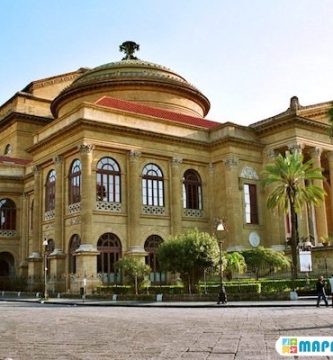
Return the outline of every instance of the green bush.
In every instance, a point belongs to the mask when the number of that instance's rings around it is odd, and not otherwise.
[[[134,290],[132,286],[128,285],[101,285],[96,287],[97,294],[105,295],[108,294],[110,295],[115,294],[130,294],[134,292]]]
[[[261,283],[262,289],[262,293],[267,294],[279,292],[284,292],[291,291],[292,287],[292,280],[288,279],[285,279],[281,280],[263,280]],[[295,282],[296,290],[301,291],[303,291],[307,289],[312,290],[310,289],[315,290],[315,284],[317,280],[315,279],[308,279],[310,280],[302,279],[296,279]]]
[[[237,294],[235,295],[242,294],[260,294],[261,292],[261,286],[260,282],[255,282],[250,283],[224,283],[225,288],[227,293],[230,294]],[[210,285],[206,285],[206,292],[209,294],[216,294],[218,293],[220,289],[220,285],[218,284],[208,284]],[[201,284],[200,287],[200,293],[203,293],[204,291],[205,286]]]
[[[184,292],[184,287],[181,285],[152,285],[147,288],[143,289],[147,292],[147,291],[151,294],[175,294],[183,294]]]

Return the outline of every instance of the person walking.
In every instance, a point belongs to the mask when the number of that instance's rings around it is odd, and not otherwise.
[[[329,279],[330,286],[331,292],[332,304],[332,308],[333,306],[333,273]]]
[[[328,307],[328,303],[325,291],[325,282],[323,276],[320,276],[316,284],[317,294],[317,305],[315,306],[319,307],[321,299],[323,299],[325,303],[326,307]]]

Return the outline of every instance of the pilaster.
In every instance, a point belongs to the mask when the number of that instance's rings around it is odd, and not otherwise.
[[[263,195],[264,200],[261,206],[266,210],[263,211],[264,217],[264,222],[265,232],[266,236],[264,236],[263,241],[263,245],[268,247],[274,245],[285,245],[286,239],[285,218],[285,214],[281,212],[277,209],[267,210],[267,200],[269,195],[273,189],[273,185],[267,185],[263,190]],[[264,167],[269,164],[274,162],[277,155],[276,149],[269,148],[264,151],[263,156],[263,163]],[[277,222],[277,218],[279,219]]]
[[[171,216],[171,225],[172,233],[174,236],[182,232],[182,184],[181,169],[182,159],[177,157],[173,157],[171,164],[171,185],[172,187],[171,191],[172,195]]]
[[[227,215],[225,220],[228,226],[228,231],[226,235],[226,239],[224,247],[227,248],[231,244],[235,245],[239,245],[239,240],[242,240],[236,238],[236,229],[240,229],[243,225],[243,216],[238,215],[242,206],[240,202],[239,194],[240,194],[238,186],[238,168],[239,160],[236,156],[230,155],[223,159],[226,191],[225,194],[226,213]],[[241,210],[241,215],[243,212]]]
[[[140,232],[139,225],[140,219],[141,199],[140,182],[141,176],[140,178],[139,160],[141,157],[141,152],[137,151],[131,150],[128,155],[129,162],[128,185],[128,202],[127,200],[128,208],[128,252],[136,251],[136,249],[143,248],[141,243],[139,234]]]
[[[28,276],[32,278],[40,277],[42,274],[42,268],[40,264],[42,260],[41,253],[42,246],[41,229],[42,198],[42,179],[41,170],[40,166],[34,166],[33,170],[34,172],[34,204],[33,221],[34,225],[33,230],[32,249],[29,249],[28,266]]]
[[[63,187],[64,189],[63,180],[64,182],[63,175],[63,156],[57,156],[52,160],[54,160],[56,173],[55,204],[55,217],[54,221],[55,229],[55,234],[54,238],[55,244],[55,249],[60,249],[64,250],[63,229],[63,203],[64,205],[63,196]]]

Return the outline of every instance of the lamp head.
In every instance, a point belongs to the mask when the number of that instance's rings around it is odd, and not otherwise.
[[[224,225],[222,221],[221,220],[217,226],[216,230],[219,231],[224,231],[225,229]]]

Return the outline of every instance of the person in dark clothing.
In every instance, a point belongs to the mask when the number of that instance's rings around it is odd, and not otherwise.
[[[331,292],[332,306],[333,308],[333,273],[329,279],[330,286]]]
[[[227,297],[226,293],[225,288],[226,287],[222,286],[219,292],[218,296],[218,300],[217,304],[221,304],[219,303],[226,304],[227,302]]]
[[[323,299],[325,303],[326,307],[328,307],[328,303],[325,290],[325,282],[323,276],[320,276],[316,284],[317,294],[317,305],[315,306],[319,307],[321,299]]]

